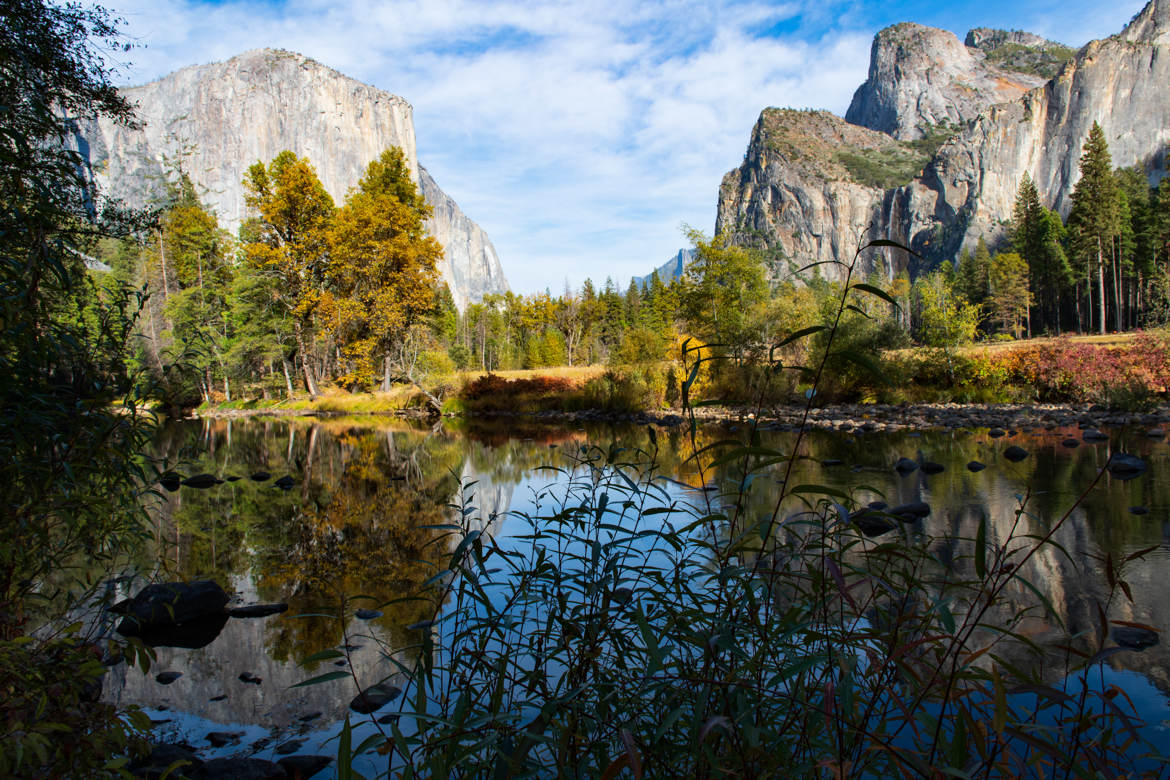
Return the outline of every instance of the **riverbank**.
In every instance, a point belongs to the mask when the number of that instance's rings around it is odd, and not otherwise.
[[[1120,412],[1089,404],[942,404],[831,404],[809,410],[806,425],[812,429],[869,432],[884,430],[999,429],[1007,431],[1040,428],[1142,426],[1152,428],[1170,425],[1170,406],[1163,406],[1149,412]],[[446,412],[444,418],[520,418],[553,422],[621,422],[672,427],[686,424],[689,418],[681,409],[645,411],[635,413],[613,412],[601,409],[525,412],[496,411],[484,412]],[[758,409],[742,406],[705,406],[692,410],[697,422],[741,425],[757,422],[766,430],[796,430],[804,423],[805,407],[792,405]],[[327,405],[322,408],[302,404],[294,407],[269,406],[253,408],[202,408],[193,416],[213,418],[238,418],[262,416],[335,416],[388,415],[426,420],[428,410],[418,407],[364,411],[340,410]]]

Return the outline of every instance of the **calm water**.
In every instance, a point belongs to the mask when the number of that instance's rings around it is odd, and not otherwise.
[[[201,649],[158,648],[158,661],[148,676],[120,665],[111,672],[106,695],[118,704],[142,704],[155,721],[160,740],[186,742],[206,756],[247,754],[274,760],[279,746],[302,753],[336,754],[335,737],[359,682],[367,685],[389,674],[383,654],[410,643],[409,625],[430,616],[408,601],[381,607],[383,616],[344,624],[335,617],[344,597],[365,596],[349,605],[374,607],[412,593],[450,549],[431,526],[446,522],[464,484],[479,517],[502,540],[510,533],[506,511],[531,511],[536,493],[554,478],[539,466],[565,463],[583,444],[647,446],[647,430],[632,427],[536,425],[510,420],[504,425],[461,424],[433,429],[380,418],[276,420],[209,420],[174,424],[161,431],[157,451],[185,475],[204,472],[240,478],[205,490],[182,487],[161,505],[155,545],[145,560],[166,579],[212,578],[237,595],[237,603],[286,602],[288,612],[264,619],[231,619],[217,637]],[[926,500],[934,511],[915,528],[934,537],[973,536],[980,518],[987,518],[991,535],[1005,536],[1025,498],[1024,529],[1039,529],[1068,510],[1115,449],[1141,456],[1150,466],[1143,476],[1126,482],[1107,475],[1089,494],[1057,537],[1079,567],[1055,553],[1036,556],[1033,579],[1072,632],[1091,627],[1092,603],[1109,592],[1098,558],[1156,547],[1126,573],[1135,601],[1115,600],[1109,617],[1170,628],[1170,469],[1168,445],[1137,430],[1111,431],[1110,441],[1065,447],[1061,440],[1082,434],[1074,428],[990,438],[986,430],[912,433],[810,433],[804,441],[801,479],[851,490],[861,500],[882,498],[891,505]],[[1103,674],[1122,684],[1149,721],[1146,733],[1170,752],[1170,642],[1113,656]],[[678,480],[681,491],[720,481],[717,476],[691,474],[683,463],[692,446],[680,430],[657,430],[664,472]],[[294,684],[334,669],[334,660],[304,663],[315,652],[348,645],[349,661],[336,665],[354,677],[298,689]],[[941,474],[900,476],[891,466],[900,457],[935,461],[946,468]],[[788,451],[795,434],[764,431],[762,444]],[[1009,462],[1002,453],[1013,444],[1030,452],[1022,462]],[[700,445],[728,435],[728,428],[701,430]],[[767,480],[753,487],[754,501],[770,504]],[[161,670],[183,673],[167,686],[155,681]],[[288,475],[296,483],[287,491],[273,485],[274,479]],[[1056,627],[1039,623],[1029,628],[1041,639]],[[226,732],[217,748],[206,739],[213,732]],[[973,459],[988,465],[982,472],[967,470]],[[251,480],[256,472],[269,472],[270,480]],[[259,684],[238,679],[244,673],[260,679]]]

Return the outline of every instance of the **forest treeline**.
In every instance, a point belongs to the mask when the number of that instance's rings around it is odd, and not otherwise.
[[[332,201],[308,160],[287,152],[250,168],[245,181],[250,214],[236,237],[225,233],[181,169],[174,173],[156,230],[102,246],[97,253],[112,267],[111,279],[143,288],[147,301],[139,326],[138,365],[161,375],[176,363],[188,368],[169,388],[177,404],[319,393],[325,383],[351,390],[385,390],[395,383],[430,384],[459,370],[496,370],[588,365],[641,366],[676,359],[683,339],[706,344],[738,364],[750,363],[787,334],[827,321],[840,287],[815,273],[801,281],[774,272],[775,257],[688,229],[696,256],[679,278],[632,281],[623,291],[612,279],[554,293],[490,295],[459,313],[435,268],[443,249],[424,230],[430,210],[412,181],[402,151],[391,148],[381,156],[339,206]],[[847,312],[841,332],[858,350],[879,350],[919,344],[943,348],[981,339],[1150,327],[1170,320],[1170,178],[1151,188],[1146,173],[1136,168],[1114,170],[1102,130],[1095,124],[1084,148],[1068,221],[1047,207],[1033,180],[1023,177],[1005,245],[992,250],[985,244],[919,277],[869,278],[896,306],[877,301]]]

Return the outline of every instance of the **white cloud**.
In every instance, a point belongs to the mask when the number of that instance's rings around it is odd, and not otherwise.
[[[872,29],[857,30],[840,21],[852,0],[834,3],[745,1],[720,3],[619,0],[579,3],[490,0],[294,0],[286,3],[243,0],[215,3],[192,0],[110,0],[115,10],[128,19],[129,32],[148,46],[133,53],[136,66],[125,81],[147,81],[186,65],[225,59],[247,49],[269,46],[299,51],[346,74],[407,98],[414,106],[420,158],[436,179],[492,237],[515,290],[528,292],[612,276],[620,285],[666,260],[684,242],[678,226],[684,222],[710,231],[721,174],[739,165],[758,111],[769,105],[827,108],[841,114],[866,72]]]

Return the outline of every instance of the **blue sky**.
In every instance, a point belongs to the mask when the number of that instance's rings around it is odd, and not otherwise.
[[[246,50],[267,46],[295,50],[358,79],[406,98],[413,104],[420,162],[493,240],[514,290],[525,293],[578,287],[588,276],[601,284],[608,275],[620,286],[667,260],[683,245],[682,224],[713,230],[719,179],[741,162],[754,121],[765,106],[819,107],[843,114],[856,87],[865,80],[871,38],[882,27],[904,20],[949,29],[961,37],[975,26],[1024,29],[1076,46],[1117,32],[1144,4],[1143,0],[952,1],[876,2],[869,0],[793,0],[786,2],[695,0],[611,0],[583,3],[506,0],[294,0],[290,1],[111,0],[105,4],[127,20],[126,31],[144,47],[131,52],[123,83],[144,83],[187,65],[223,60]]]

